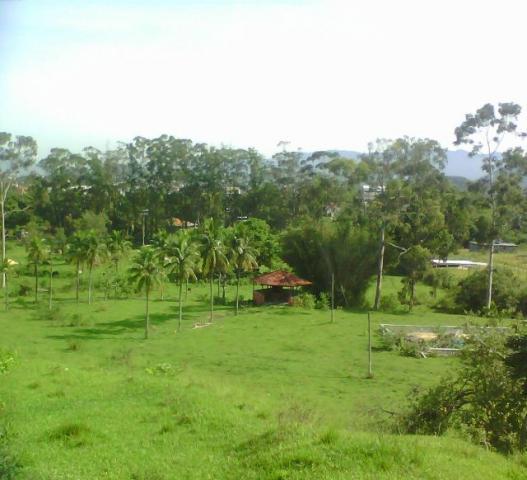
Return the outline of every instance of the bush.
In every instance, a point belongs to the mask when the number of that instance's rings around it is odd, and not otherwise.
[[[396,295],[395,294],[392,294],[384,296],[381,297],[380,306],[380,310],[387,312],[392,312],[398,310],[400,304],[398,299]]]
[[[441,435],[452,427],[468,434],[474,441],[505,453],[525,450],[527,446],[527,426],[524,419],[527,414],[527,399],[524,388],[524,370],[514,369],[516,365],[524,362],[526,342],[512,342],[503,334],[491,333],[484,330],[473,333],[462,353],[461,360],[461,368],[455,376],[450,375],[435,386],[422,393],[413,391],[410,409],[401,417],[401,425],[406,433],[430,434]]]
[[[316,300],[315,308],[323,310],[328,310],[330,307],[330,299],[329,295],[325,292],[322,292],[319,297],[317,301]]]
[[[13,364],[15,360],[15,358],[14,353],[11,352],[0,348],[0,375],[6,373]]]
[[[493,298],[494,310],[486,311],[487,281],[487,270],[481,270],[473,273],[459,282],[458,288],[455,297],[455,302],[461,311],[482,313],[486,313],[490,315],[506,311],[516,311],[519,306],[521,294],[518,286],[522,284],[515,275],[509,270],[504,268],[496,268],[493,277]]]
[[[293,305],[296,307],[307,309],[313,309],[315,306],[315,296],[309,293],[303,293],[294,297],[293,298]]]
[[[445,289],[449,289],[455,286],[455,280],[452,274],[445,268],[433,268],[426,271],[423,277],[423,283],[431,287],[432,287],[431,295],[435,298],[437,297],[437,290],[440,288]]]
[[[26,283],[21,283],[19,286],[18,291],[18,295],[21,296],[27,296],[34,292],[33,291],[34,287]]]

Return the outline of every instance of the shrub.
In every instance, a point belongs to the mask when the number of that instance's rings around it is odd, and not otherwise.
[[[323,310],[328,310],[330,307],[330,299],[329,295],[325,292],[322,292],[316,302],[315,308]]]
[[[0,348],[0,375],[7,372],[9,369],[13,364],[15,360],[15,356],[14,353]]]
[[[527,396],[525,395],[524,384],[524,370],[515,369],[519,359],[523,362],[526,342],[511,342],[506,335],[482,331],[473,333],[462,353],[460,369],[456,375],[445,378],[437,385],[421,393],[413,391],[410,408],[401,418],[401,425],[406,433],[432,434],[437,435],[445,433],[449,428],[455,428],[469,434],[474,441],[505,453],[527,449],[527,426],[524,419],[527,414]]]
[[[521,284],[518,279],[510,270],[503,268],[496,268],[493,277],[493,302],[496,310],[486,311],[487,279],[487,270],[481,270],[473,273],[459,282],[458,288],[454,298],[459,310],[491,314],[506,311],[516,311],[519,305],[519,299],[521,295],[519,288]]]
[[[293,298],[293,306],[298,307],[306,309],[312,309],[315,307],[315,303],[316,303],[314,295],[313,295],[309,293],[303,293],[294,297]]]
[[[18,291],[18,295],[21,296],[27,296],[33,293],[33,288],[35,288],[27,283],[21,283],[19,286]]]
[[[394,294],[388,294],[390,295],[383,296],[381,297],[380,306],[381,311],[390,312],[396,311],[399,307],[400,304],[396,295]]]

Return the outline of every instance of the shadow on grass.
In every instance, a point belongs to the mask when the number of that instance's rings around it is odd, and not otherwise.
[[[60,335],[48,335],[46,338],[62,340],[83,339],[101,339],[105,336],[112,337],[120,335],[131,331],[135,332],[143,329],[145,320],[144,315],[139,315],[132,318],[117,321],[98,323],[92,327],[86,328],[80,328],[71,333]],[[150,314],[150,325],[154,326],[178,319],[176,313],[166,313],[162,314]]]

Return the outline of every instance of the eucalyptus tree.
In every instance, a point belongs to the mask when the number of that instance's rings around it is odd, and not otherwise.
[[[226,249],[221,234],[221,230],[218,228],[213,219],[209,219],[205,222],[201,237],[201,252],[203,273],[209,278],[210,294],[210,321],[213,321],[214,302],[213,287],[213,279],[215,273],[225,272],[229,264],[226,254]]]
[[[4,132],[0,132],[0,208],[2,255],[1,260],[3,263],[6,258],[6,231],[5,224],[7,212],[7,202],[10,192],[15,188],[18,177],[33,165],[35,161],[37,153],[37,144],[33,138],[28,136],[17,136],[13,137],[10,133]],[[2,286],[5,286],[5,274],[3,274]]]
[[[500,167],[501,157],[499,150],[507,135],[517,135],[518,119],[521,112],[521,106],[515,103],[499,103],[497,110],[494,105],[487,103],[473,114],[466,114],[465,119],[455,130],[456,139],[454,143],[458,145],[466,144],[471,146],[470,156],[482,154],[482,168],[486,175],[487,190],[487,197],[491,215],[487,241],[488,245],[488,256],[487,291],[486,300],[487,308],[491,307],[492,302],[494,251],[494,244],[499,235],[497,195],[495,187],[496,177],[496,170]]]
[[[145,292],[146,307],[145,314],[145,339],[148,339],[149,331],[149,300],[150,294],[154,286],[159,283],[160,266],[157,256],[157,252],[152,247],[144,246],[139,251],[134,258],[134,262],[128,270],[128,274],[130,281],[134,283],[137,290]]]
[[[200,255],[199,254],[198,245],[194,242],[192,237],[188,231],[184,230],[168,238],[166,252],[166,261],[165,265],[171,275],[175,277],[177,283],[179,288],[178,300],[179,304],[179,308],[178,331],[181,327],[183,300],[182,296],[183,284],[187,284],[188,280],[195,280],[197,272],[199,268]]]
[[[258,264],[256,260],[257,253],[251,246],[246,238],[237,236],[232,237],[230,255],[231,256],[230,263],[235,271],[236,277],[236,289],[235,312],[238,316],[239,306],[239,293],[240,275],[245,272],[258,268]]]
[[[29,263],[33,265],[34,269],[35,283],[35,303],[38,303],[38,288],[39,270],[39,266],[43,264],[48,258],[49,254],[49,250],[48,246],[43,238],[37,234],[35,234],[29,238],[26,247]]]

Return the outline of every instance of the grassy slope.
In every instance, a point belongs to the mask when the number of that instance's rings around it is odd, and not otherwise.
[[[56,321],[38,319],[31,302],[15,304],[8,313],[0,312],[0,346],[17,352],[17,365],[0,380],[0,396],[4,402],[4,418],[10,422],[10,448],[23,466],[20,478],[35,479],[133,478],[140,479],[203,478],[334,478],[359,479],[524,478],[527,472],[520,464],[455,439],[391,436],[384,427],[391,411],[401,408],[412,385],[425,385],[435,381],[454,360],[442,359],[415,360],[384,351],[374,351],[374,379],[365,379],[367,334],[365,314],[338,311],[335,324],[330,324],[328,312],[295,310],[285,307],[249,309],[235,318],[230,308],[220,307],[214,327],[192,329],[195,322],[206,320],[205,287],[194,287],[188,300],[182,332],[175,334],[177,311],[174,287],[168,289],[169,300],[152,302],[153,331],[150,341],[141,340],[144,304],[141,298],[76,306],[71,300],[72,292],[61,293],[62,313]],[[411,315],[375,315],[375,322],[441,324],[462,323],[466,318],[426,313],[423,307]],[[73,321],[84,325],[68,326],[76,312],[82,316]],[[248,286],[244,288],[246,298],[251,294]],[[68,267],[61,267],[64,278]]]

